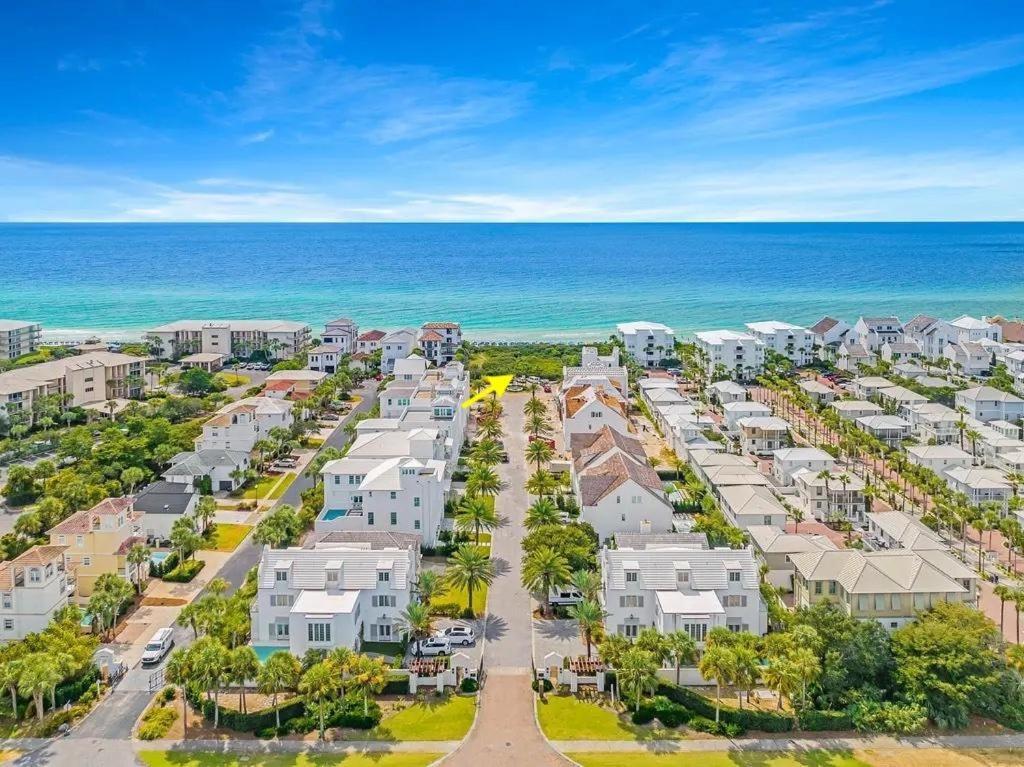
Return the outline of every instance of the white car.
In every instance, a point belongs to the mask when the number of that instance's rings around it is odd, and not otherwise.
[[[471,627],[462,625],[454,625],[435,632],[434,637],[447,639],[451,645],[458,645],[467,646],[475,643],[476,639],[474,630]]]
[[[412,647],[413,656],[441,656],[451,654],[451,643],[447,638],[435,636],[415,642]]]

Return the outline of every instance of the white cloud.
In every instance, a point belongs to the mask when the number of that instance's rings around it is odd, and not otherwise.
[[[266,130],[244,136],[241,138],[239,143],[243,145],[257,144],[265,142],[272,138],[275,134],[275,129],[271,128]]]

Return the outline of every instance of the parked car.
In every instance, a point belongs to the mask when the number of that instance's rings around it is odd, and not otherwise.
[[[437,638],[444,638],[448,640],[450,644],[468,646],[476,642],[475,632],[473,628],[465,625],[457,624],[435,632],[434,636]]]
[[[159,664],[170,650],[174,647],[173,632],[172,628],[161,628],[154,635],[146,645],[141,658],[141,662],[143,666]]]
[[[412,646],[412,653],[416,656],[441,656],[451,654],[451,643],[448,638],[435,636],[415,642]]]
[[[566,606],[580,604],[583,600],[583,596],[578,590],[570,588],[561,588],[550,591],[549,602],[553,605]]]
[[[339,420],[339,416],[335,414],[331,413],[325,413],[320,416],[319,420],[324,421],[335,421]]]

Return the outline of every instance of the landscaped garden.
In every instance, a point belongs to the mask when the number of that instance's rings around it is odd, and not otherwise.
[[[233,552],[245,538],[252,528],[250,525],[230,523],[215,523],[204,537],[204,541],[201,550],[224,552]]]
[[[601,696],[589,699],[567,694],[549,694],[537,701],[537,713],[542,731],[550,740],[630,740],[673,739],[683,737],[682,732],[646,725],[634,725],[621,705],[614,706]]]
[[[452,694],[444,696],[429,695],[410,704],[400,703],[383,717],[380,725],[361,736],[368,740],[429,741],[460,740],[467,734],[475,718],[476,697]]]

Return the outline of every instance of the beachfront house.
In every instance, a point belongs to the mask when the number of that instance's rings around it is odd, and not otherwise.
[[[358,335],[358,325],[354,320],[347,318],[338,318],[327,323],[322,334],[322,346],[329,346],[336,347],[341,354],[351,354],[357,351],[356,342]]]
[[[946,321],[926,315],[917,315],[904,325],[904,337],[906,341],[913,342],[917,344],[923,358],[931,360],[935,360],[943,356],[945,348],[950,341],[956,337],[956,333]]]
[[[388,332],[380,341],[380,347],[382,352],[381,361],[381,370],[386,376],[394,371],[396,361],[407,358],[412,354],[416,344],[417,332],[409,327]]]
[[[852,327],[842,320],[826,316],[813,325],[808,329],[812,336],[812,342],[819,358],[823,360],[832,360],[836,358],[836,353],[846,334]]]
[[[252,642],[260,651],[286,650],[299,657],[311,650],[329,651],[337,646],[359,651],[364,642],[398,643],[402,637],[400,617],[412,601],[420,569],[419,538],[413,535],[375,531],[331,533],[321,536],[312,546],[281,549],[264,547],[257,570],[257,591],[252,608]]]
[[[750,334],[726,330],[716,330],[695,333],[694,340],[696,345],[703,353],[707,362],[706,373],[709,379],[724,377],[739,381],[752,381],[763,372],[765,344]]]
[[[365,332],[359,335],[356,340],[356,353],[369,355],[374,352],[382,349],[382,343],[387,334],[385,331],[374,329]]]
[[[461,325],[455,322],[441,321],[439,322],[428,322],[421,326],[417,341],[424,357],[436,366],[441,367],[455,360],[455,353],[461,345],[463,340]]]
[[[919,345],[916,341],[902,341],[898,342],[886,342],[881,348],[881,358],[885,361],[891,364],[897,364],[919,359],[923,356],[922,351]]]
[[[562,389],[575,385],[581,385],[607,381],[614,385],[624,396],[628,396],[629,389],[627,368],[621,363],[619,346],[613,346],[609,355],[600,355],[595,347],[584,346],[581,353],[581,361],[579,366],[563,366]],[[678,386],[673,379],[642,379],[640,384],[643,391],[643,380],[665,381],[666,385]]]
[[[860,317],[848,334],[848,338],[854,343],[862,346],[873,354],[879,352],[885,343],[895,343],[903,340],[903,329],[898,317],[892,316],[885,317]]]

